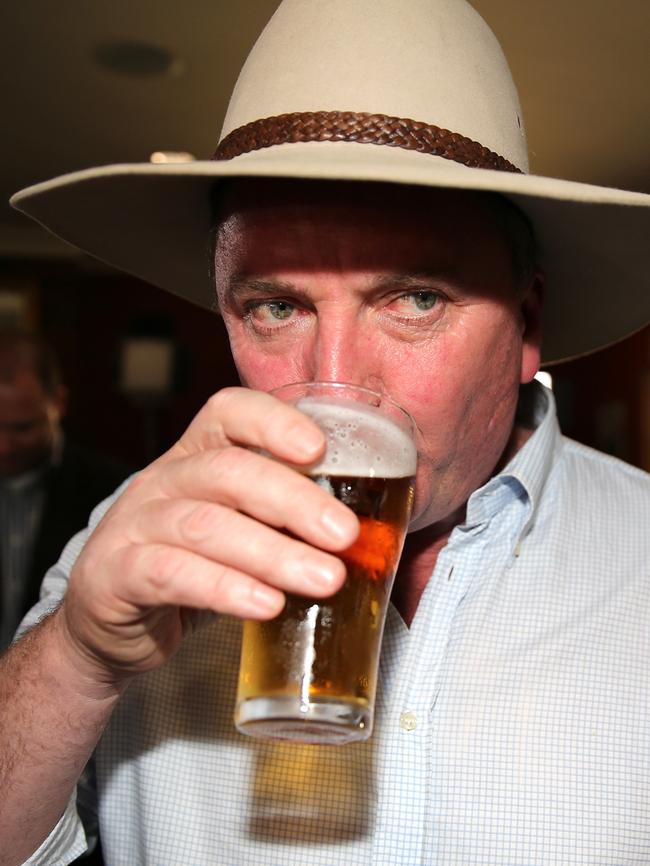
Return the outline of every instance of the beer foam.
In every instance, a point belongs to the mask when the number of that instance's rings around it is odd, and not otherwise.
[[[309,470],[311,474],[317,471],[334,476],[349,475],[363,477],[397,478],[415,475],[417,456],[415,445],[408,434],[374,407],[328,396],[302,397],[297,404],[298,408],[313,419],[325,433],[327,438],[327,451],[323,460]]]

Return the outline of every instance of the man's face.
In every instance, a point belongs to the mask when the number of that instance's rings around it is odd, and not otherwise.
[[[474,193],[349,185],[260,183],[239,185],[230,193],[217,241],[216,266],[218,296],[241,381],[249,387],[266,391],[286,383],[314,380],[333,380],[355,383],[386,393],[411,413],[417,423],[419,460],[412,530],[448,520],[462,507],[473,490],[489,479],[511,437],[519,384],[533,378],[539,362],[537,301],[523,301],[514,284],[511,252],[486,201]]]
[[[52,446],[54,430],[58,422],[61,408],[58,398],[48,397],[38,379],[31,371],[26,370],[17,373],[13,381],[6,383],[0,382],[0,479],[6,479],[18,476],[38,466],[49,457]]]

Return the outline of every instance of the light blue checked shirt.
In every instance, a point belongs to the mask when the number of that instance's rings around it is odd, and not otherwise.
[[[217,618],[191,637],[170,665],[133,683],[120,703],[96,753],[100,832],[108,866],[288,866],[415,866],[421,864],[504,866],[615,866],[650,863],[650,484],[648,475],[560,436],[551,395],[538,388],[536,432],[505,470],[470,497],[465,524],[456,528],[438,560],[409,631],[393,608],[387,623],[375,734],[368,743],[336,748],[263,744],[237,734],[232,723],[238,656],[238,624]],[[66,864],[86,848],[82,825],[73,801],[61,821],[29,864]],[[72,541],[58,566],[48,574],[40,613],[63,595],[67,574],[84,538]]]

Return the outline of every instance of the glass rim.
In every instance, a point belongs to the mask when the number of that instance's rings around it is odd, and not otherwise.
[[[330,380],[313,380],[307,381],[290,382],[276,387],[267,392],[273,396],[278,396],[280,392],[296,389],[316,388],[321,387],[329,389],[344,391],[355,391],[372,398],[374,402],[368,402],[368,405],[380,408],[382,404],[388,403],[402,414],[411,427],[411,432],[413,436],[418,429],[414,417],[393,398],[388,393],[377,391],[366,386],[353,383]]]

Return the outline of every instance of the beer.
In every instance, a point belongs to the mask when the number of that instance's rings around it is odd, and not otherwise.
[[[371,732],[380,645],[390,593],[410,516],[416,453],[409,435],[371,407],[329,401],[325,403],[308,398],[297,405],[313,417],[327,434],[328,448],[325,459],[309,472],[314,481],[351,508],[358,515],[361,529],[357,541],[341,555],[348,571],[344,585],[333,597],[317,599],[287,594],[286,606],[278,617],[266,622],[248,621],[244,625],[236,720],[239,730],[259,736],[323,742],[343,742],[353,739],[365,739]]]

